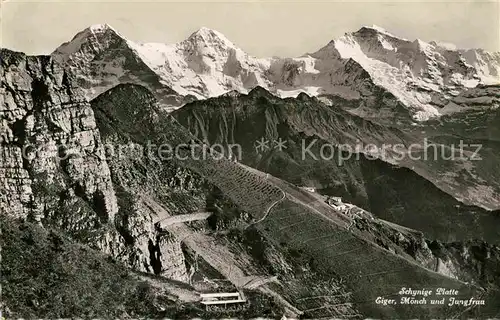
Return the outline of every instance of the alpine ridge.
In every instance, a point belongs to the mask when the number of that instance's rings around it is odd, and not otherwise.
[[[462,95],[470,90],[479,88],[478,98],[482,97],[482,86],[500,84],[500,53],[474,49],[456,49],[453,45],[417,40],[412,41],[398,37],[378,26],[364,27],[334,40],[318,50],[295,58],[257,58],[246,53],[218,31],[203,27],[181,42],[173,44],[155,43],[137,43],[125,38],[109,25],[94,25],[76,35],[74,39],[55,50],[53,54],[62,62],[74,69],[81,68],[79,78],[87,82],[89,98],[116,84],[131,82],[148,86],[161,101],[167,95],[167,108],[174,109],[181,106],[187,101],[218,96],[232,90],[245,93],[258,85],[280,97],[295,97],[301,92],[316,96],[329,105],[339,105],[360,116],[393,123],[422,121],[471,108],[460,103],[458,96]],[[480,108],[491,108],[498,105],[497,99],[492,103],[483,103]],[[92,77],[104,79],[97,84],[93,83]]]

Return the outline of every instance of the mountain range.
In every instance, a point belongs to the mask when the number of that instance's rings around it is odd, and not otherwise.
[[[378,27],[364,27],[299,58],[258,58],[250,56],[218,32],[203,27],[178,44],[134,43],[108,25],[93,25],[48,55],[34,56],[1,48],[0,171],[0,205],[2,261],[2,314],[8,317],[163,318],[279,317],[304,318],[494,318],[500,316],[500,54],[477,49],[461,50],[447,44],[401,39]],[[457,291],[453,298],[463,301],[473,298],[485,304],[451,306],[438,303],[402,303],[401,289],[430,290],[435,294],[424,298],[440,300],[437,290]],[[238,308],[208,309],[202,303],[200,293],[237,292],[245,303]],[[464,142],[466,158],[445,158]],[[162,157],[160,146],[175,146],[176,157]],[[436,150],[442,157],[421,159],[428,150]],[[224,151],[239,145],[241,157]],[[337,157],[316,157],[326,150]],[[384,149],[384,145],[400,145],[400,149]],[[311,146],[305,158],[303,146]]]
[[[79,79],[88,86],[88,97],[93,98],[99,93],[119,83],[148,83],[152,90],[161,92],[162,84],[190,101],[193,97],[200,99],[218,96],[232,90],[245,93],[258,85],[280,97],[296,97],[300,92],[319,97],[328,105],[339,101],[349,107],[350,112],[366,117],[409,122],[426,120],[444,114],[460,111],[467,108],[460,97],[470,89],[500,83],[500,53],[477,49],[459,50],[448,44],[433,42],[428,43],[418,39],[413,41],[397,37],[377,26],[365,27],[334,40],[318,50],[295,58],[256,58],[246,53],[217,31],[202,27],[185,40],[175,44],[151,43],[136,43],[127,39],[109,25],[94,25],[77,34],[73,39],[57,48],[52,55],[59,61],[75,70]],[[485,108],[496,107],[498,103],[498,96],[491,96],[482,92],[475,92],[475,102]],[[173,108],[181,106],[186,101],[179,98],[167,104]],[[98,78],[100,83],[88,84]]]
[[[443,116],[453,119],[456,113],[481,113],[496,114],[500,101],[500,73],[500,53],[490,53],[479,49],[459,50],[448,44],[429,43],[419,40],[411,41],[397,37],[377,26],[367,27],[345,35],[313,53],[296,58],[256,58],[247,54],[218,32],[207,28],[201,28],[179,43],[171,45],[156,43],[137,44],[127,39],[109,25],[92,25],[76,35],[71,41],[60,46],[52,55],[54,59],[74,72],[76,79],[89,99],[120,83],[133,83],[147,86],[167,111],[172,111],[192,101],[234,93],[247,93],[258,86],[280,98],[297,97],[301,93],[318,98],[322,103],[389,127],[395,127],[411,132],[412,139],[403,139],[408,146],[412,141],[423,145],[426,129],[425,121],[439,119]],[[489,209],[499,209],[500,198],[495,195],[500,191],[498,175],[477,167],[483,162],[456,160],[444,166],[438,161],[415,162],[410,160],[397,163],[410,168],[462,201]],[[456,141],[463,140],[472,144],[479,139],[471,140],[465,132],[452,133],[439,130],[441,135],[453,134]],[[482,151],[494,158],[497,147],[486,145]],[[488,135],[482,139],[498,141],[500,137]],[[468,128],[483,124],[467,123]],[[378,146],[385,142],[378,138]]]

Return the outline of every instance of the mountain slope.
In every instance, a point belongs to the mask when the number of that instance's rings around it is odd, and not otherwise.
[[[31,223],[18,221],[0,213],[1,226],[2,266],[2,316],[9,318],[64,318],[75,317],[124,318],[146,316],[160,316],[162,309],[168,308],[172,314],[180,313],[179,307],[182,303],[177,298],[174,292],[167,289],[162,292],[153,287],[149,281],[142,280],[138,275],[105,254],[76,243],[59,230],[48,230]],[[184,304],[184,309],[190,305]],[[176,285],[171,283],[171,288]]]
[[[262,252],[275,251],[274,255],[284,255],[286,260],[274,265],[275,272],[281,273],[282,264],[295,268],[295,279],[304,277],[304,272],[315,275],[308,282],[307,289],[322,282],[326,290],[332,290],[324,281],[342,278],[348,291],[352,290],[352,300],[345,301],[364,314],[380,317],[400,316],[405,317],[417,316],[450,315],[466,310],[448,309],[444,306],[427,306],[401,305],[383,306],[372,303],[377,296],[391,296],[401,288],[401,283],[414,287],[435,288],[439,287],[456,288],[464,295],[494,296],[494,291],[483,293],[483,289],[476,289],[425,268],[407,255],[399,255],[383,248],[370,241],[371,237],[366,229],[347,230],[350,219],[324,203],[319,202],[309,194],[290,184],[225,158],[220,158],[218,152],[213,150],[203,158],[203,148],[179,151],[181,156],[172,160],[180,166],[198,173],[212,183],[253,221],[246,229],[248,233],[253,229],[258,234],[249,250],[260,259],[268,259],[269,255],[262,256]],[[150,139],[154,145],[168,144],[172,146],[189,144],[194,138],[170,116],[162,112],[154,103],[148,107],[141,105],[141,112],[132,124],[128,120],[137,106],[128,95],[130,91],[122,91],[108,94],[122,94],[121,101],[131,101],[131,103],[99,103],[95,110],[98,117],[104,117],[108,126],[116,132],[120,132],[136,143],[143,145]],[[306,305],[292,288],[294,283],[291,278],[283,277],[279,284],[270,283],[262,286],[286,298],[293,306],[301,305],[305,316],[328,316],[328,311],[324,310],[320,314],[312,313],[318,305]],[[233,230],[233,237],[222,238],[223,243],[230,247],[238,244],[238,232],[242,237],[241,231]],[[494,302],[488,302],[490,306],[482,311],[472,309],[468,312],[495,312]],[[186,243],[193,251],[200,250],[200,245],[186,240]],[[219,266],[223,274],[229,271],[214,261],[214,266]],[[142,124],[153,120],[153,125],[146,127]],[[242,220],[243,227],[249,223]],[[258,245],[262,245],[261,249],[254,249]],[[151,101],[152,95],[145,100]],[[207,253],[200,251],[201,256]],[[242,218],[232,217],[237,220]]]
[[[432,238],[447,241],[478,238],[498,243],[500,232],[498,225],[498,214],[479,207],[488,203],[494,208],[498,208],[497,190],[489,194],[484,192],[485,188],[497,188],[494,176],[487,163],[470,161],[421,159],[411,158],[410,145],[419,143],[419,137],[372,123],[341,110],[334,110],[305,95],[301,95],[298,99],[278,99],[263,89],[256,88],[247,95],[226,96],[190,103],[172,114],[200,139],[211,144],[229,145],[233,144],[241,146],[240,159],[243,163],[281,178],[299,186],[314,187],[318,192],[334,196],[341,196],[382,218],[424,232]],[[269,141],[267,150],[256,150],[256,144],[262,139]],[[464,164],[477,167],[473,174],[469,174],[461,168]],[[434,140],[446,149],[449,141]],[[276,143],[281,140],[286,142],[281,151]],[[459,189],[449,188],[455,184],[460,185]],[[440,176],[449,177],[446,181],[440,180]],[[482,155],[489,155],[486,147]],[[470,206],[462,204],[465,198]],[[390,147],[399,144],[399,148]]]

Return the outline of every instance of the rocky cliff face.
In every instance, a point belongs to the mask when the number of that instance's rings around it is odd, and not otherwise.
[[[35,220],[42,223],[56,224],[75,231],[91,230],[100,225],[103,226],[114,219],[117,209],[116,200],[102,146],[92,110],[89,104],[71,83],[70,75],[55,63],[51,57],[46,56],[30,57],[23,54],[2,49],[2,88],[4,100],[2,115],[2,183],[6,187],[7,193],[2,193],[0,209],[16,216]],[[69,209],[78,203],[82,214],[69,217],[59,216],[57,212],[61,205]]]
[[[0,211],[9,215],[64,230],[80,241],[109,253],[139,270],[167,274],[171,279],[188,280],[179,241],[175,239],[159,237],[147,209],[138,205],[124,208],[124,198],[117,198],[108,161],[109,141],[101,135],[91,106],[81,91],[76,88],[70,71],[65,71],[49,56],[30,56],[2,49],[2,96],[4,100],[1,111],[2,127],[2,139],[0,165],[0,183],[2,187],[0,202]],[[141,213],[126,220],[122,210],[135,211]],[[118,189],[120,195],[124,194],[123,189]],[[125,177],[129,181],[133,181],[133,177]]]

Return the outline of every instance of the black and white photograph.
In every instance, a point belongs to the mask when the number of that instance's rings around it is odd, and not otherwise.
[[[500,0],[343,1],[337,0],[141,1],[0,0],[0,319],[500,319]]]

